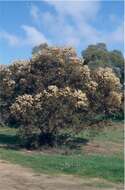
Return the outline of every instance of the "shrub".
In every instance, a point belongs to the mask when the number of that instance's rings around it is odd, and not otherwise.
[[[83,60],[77,57],[75,50],[72,48],[57,48],[44,45],[34,49],[31,60],[23,61],[16,61],[11,65],[5,67],[1,66],[0,71],[0,101],[2,120],[9,122],[18,124],[20,127],[19,134],[27,148],[32,146],[37,147],[43,144],[53,145],[55,142],[55,137],[61,128],[71,128],[77,131],[83,128],[86,122],[88,124],[96,121],[97,116],[101,114],[105,117],[109,117],[119,112],[123,113],[123,95],[121,88],[120,81],[111,68],[103,68],[99,67],[93,70],[86,65],[83,64]]]
[[[20,120],[21,129],[21,133],[23,140],[24,144],[26,142],[26,138],[29,138],[31,142],[33,140],[31,139],[38,135],[38,144],[46,144],[53,145],[55,136],[59,131],[60,128],[65,128],[71,127],[73,128],[79,125],[80,125],[80,119],[77,118],[76,115],[79,111],[81,111],[85,113],[88,106],[88,100],[85,93],[84,93],[80,90],[73,90],[68,87],[67,88],[59,89],[58,87],[54,86],[49,86],[47,90],[45,90],[40,93],[35,95],[36,96],[27,95],[19,96],[16,100],[16,101],[11,107],[11,113],[16,117],[19,122]]]

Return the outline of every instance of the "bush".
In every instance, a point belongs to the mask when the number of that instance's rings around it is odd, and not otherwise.
[[[92,71],[87,65],[83,65],[83,60],[77,57],[75,50],[72,48],[53,48],[46,45],[36,48],[33,52],[32,60],[22,61],[17,61],[6,67],[1,66],[0,71],[0,86],[1,90],[0,99],[1,116],[3,121],[12,122],[20,126],[19,134],[25,146],[30,147],[37,147],[43,144],[54,145],[55,141],[55,137],[58,133],[60,129],[66,128],[70,128],[77,131],[83,128],[84,124],[88,124],[94,122],[97,115],[101,114],[108,117],[119,112],[123,112],[122,104],[123,100],[123,95],[121,89],[120,81],[111,68],[102,68],[100,67]]]
[[[82,112],[86,113],[86,110],[88,106],[88,100],[85,93],[84,93],[80,90],[73,90],[68,87],[67,88],[59,89],[58,87],[54,86],[49,86],[47,90],[45,90],[40,93],[35,95],[36,96],[27,95],[19,96],[11,107],[10,109],[12,114],[15,116],[18,121],[20,121],[21,129],[22,138],[24,143],[25,143],[26,139],[29,138],[32,144],[32,139],[34,139],[37,133],[37,135],[39,140],[38,144],[46,144],[53,145],[55,136],[59,131],[60,128],[64,129],[64,128],[80,126],[80,118],[76,117],[76,115],[79,111]]]

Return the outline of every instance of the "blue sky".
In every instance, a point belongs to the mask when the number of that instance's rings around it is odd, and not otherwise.
[[[7,64],[11,62],[16,59],[26,59],[31,57],[32,47],[41,43],[47,42],[48,44],[53,45],[64,46],[64,45],[76,47],[78,54],[90,44],[94,44],[100,42],[105,42],[110,50],[114,49],[118,49],[124,52],[123,45],[123,26],[124,18],[123,1],[117,0],[94,1],[94,0],[89,1],[83,0],[72,1],[60,0],[43,0],[39,1],[0,1],[0,64]]]

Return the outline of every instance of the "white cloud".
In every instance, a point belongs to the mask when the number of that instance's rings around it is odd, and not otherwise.
[[[115,31],[112,32],[109,38],[110,41],[111,39],[111,42],[119,43],[123,43],[124,41],[124,24],[122,23],[121,25],[117,27]]]
[[[76,1],[70,0],[66,1],[64,0],[60,1],[54,0],[43,0],[50,5],[52,5],[54,7],[58,14],[65,16],[70,16],[74,18],[81,19],[85,19],[85,20],[94,18],[98,12],[98,11],[100,7],[100,2],[98,1],[85,1],[83,0],[79,1],[81,0]]]
[[[17,36],[9,33],[5,31],[1,31],[0,34],[0,39],[4,39],[5,40],[12,46],[17,46],[19,44],[19,40]]]
[[[38,19],[39,15],[39,11],[38,7],[32,4],[31,6],[30,13],[33,19],[36,19],[34,20]]]
[[[22,27],[25,32],[26,38],[25,36],[24,44],[32,45],[33,46],[38,45],[38,44],[47,42],[48,44],[48,40],[47,39],[42,32],[38,31],[35,27],[26,25],[22,25]]]
[[[85,46],[91,43],[103,42],[110,43],[114,44],[123,43],[123,24],[118,23],[116,28],[112,31],[107,30],[104,31],[99,29],[99,27],[95,27],[91,24],[99,15],[101,5],[101,1],[91,1],[81,0],[75,1],[67,0],[69,1],[61,0],[42,0],[52,7],[56,10],[49,8],[41,12],[37,4],[32,4],[30,8],[30,14],[35,22],[37,28],[33,26],[27,25],[22,25],[21,28],[23,29],[24,33],[23,37],[17,36],[9,33],[5,31],[0,33],[0,38],[6,40],[10,45],[15,46],[20,46],[27,45],[34,46],[45,42],[50,43],[48,39],[51,39],[51,43],[55,45],[72,45],[76,47]],[[116,17],[112,15],[109,21],[116,20]],[[47,38],[42,31],[43,27],[47,34]]]
[[[94,42],[98,37],[98,33],[95,28],[88,24],[88,21],[96,18],[96,14],[97,15],[100,8],[100,2],[98,1],[70,1],[64,1],[66,0],[60,1],[48,0],[44,0],[48,5],[53,7],[55,10],[55,12],[49,11],[52,9],[48,9],[47,11],[42,12],[41,13],[39,8],[37,7],[37,18],[35,21],[39,28],[44,27],[52,41],[53,44],[64,45],[73,45],[76,47],[78,47],[82,39],[83,41],[84,39],[84,44],[88,43],[89,39],[93,39]],[[33,4],[31,7],[30,13],[32,9]],[[33,19],[33,14],[32,17]]]
[[[68,23],[60,16],[53,15],[52,13],[48,12],[44,13],[41,13],[40,22],[41,22],[41,26],[47,31],[49,36],[50,36],[52,43],[58,45],[65,45],[70,44],[68,45],[73,45],[77,46],[79,43],[79,34],[75,31],[76,29],[77,28],[73,25],[71,25]],[[40,27],[40,24],[39,25]]]
[[[103,32],[101,33],[100,31],[99,40],[98,40],[99,42],[101,38],[102,39],[101,41],[105,42],[107,44],[112,46],[117,44],[117,45],[121,44],[121,46],[124,42],[124,27],[123,29],[124,24],[122,23],[116,27],[115,30],[108,32]]]
[[[97,19],[100,13],[101,3],[99,0],[97,1],[92,1],[80,0],[76,1],[68,0],[69,1],[63,0],[50,0],[44,0],[48,5],[53,7],[56,11],[51,11],[51,8],[46,11],[42,12],[41,13],[39,9],[39,15],[37,19],[37,25],[39,22],[39,28],[44,27],[48,34],[54,44],[56,43],[59,45],[70,44],[76,46],[74,47],[85,46],[91,43],[104,42],[108,44],[110,43],[114,44],[123,43],[123,32],[122,30],[123,24],[118,23],[114,27],[114,31],[105,30],[105,31],[98,28],[91,24],[95,19]],[[112,16],[112,18],[110,18],[110,21],[115,19],[117,21],[117,17]]]
[[[38,31],[35,27],[27,25],[22,25],[21,27],[24,31],[24,36],[22,37],[23,36],[18,36],[5,31],[1,31],[0,34],[0,39],[2,40],[6,40],[8,44],[15,47],[15,46],[18,47],[26,45],[28,45],[32,46],[32,47],[40,44],[41,43],[45,43],[45,42],[49,43],[48,39],[46,38],[42,32]]]

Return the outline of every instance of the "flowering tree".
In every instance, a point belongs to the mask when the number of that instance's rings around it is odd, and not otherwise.
[[[29,138],[33,143],[38,142],[35,144],[52,143],[54,136],[62,128],[70,128],[74,129],[83,128],[85,121],[93,120],[96,115],[101,114],[107,116],[119,112],[122,106],[123,96],[119,78],[114,73],[112,69],[107,67],[105,68],[99,67],[92,71],[86,64],[85,66],[82,59],[77,57],[75,49],[71,48],[55,48],[46,45],[34,50],[31,60],[23,61],[16,61],[7,67],[0,66],[0,99],[2,118],[6,118],[7,121],[15,121],[20,127],[20,133],[25,141],[29,143]]]
[[[85,113],[88,106],[88,100],[85,93],[84,93],[80,90],[73,90],[68,87],[61,89],[60,89],[56,86],[49,86],[47,90],[43,90],[42,92],[37,94],[34,96],[28,95],[18,96],[14,104],[13,103],[10,109],[11,109],[11,113],[15,115],[15,116],[20,122],[22,128],[21,129],[21,134],[24,133],[23,139],[24,143],[26,137],[26,140],[34,136],[34,132],[38,134],[39,139],[37,143],[39,144],[44,143],[53,144],[52,140],[54,140],[54,135],[55,135],[60,131],[58,130],[62,128],[62,129],[70,127],[75,128],[77,124],[78,125],[80,126],[81,122],[81,118],[77,118],[76,115],[81,111]]]

